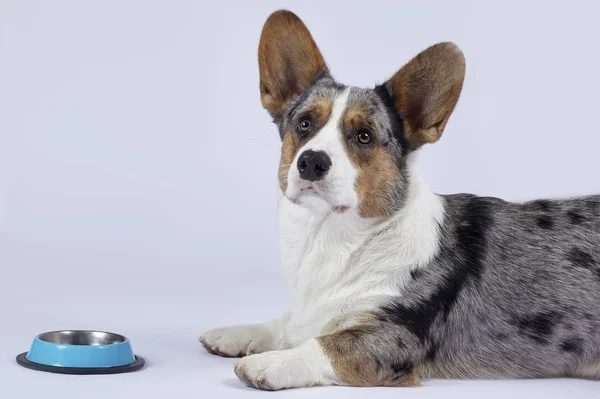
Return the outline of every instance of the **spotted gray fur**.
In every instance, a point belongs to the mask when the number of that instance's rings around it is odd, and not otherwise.
[[[441,225],[440,252],[428,265],[413,276],[412,280],[397,297],[386,302],[375,313],[380,326],[374,331],[364,332],[356,341],[357,348],[374,362],[385,365],[410,364],[423,377],[446,378],[525,378],[575,376],[590,377],[588,370],[598,370],[599,374],[590,376],[600,379],[600,218],[597,213],[600,208],[600,195],[567,200],[535,201],[522,204],[506,202],[501,199],[460,194],[444,196],[445,218]],[[394,240],[394,236],[384,233],[376,238],[383,241]],[[551,221],[552,229],[539,222],[540,218]],[[583,217],[573,219],[573,213]]]

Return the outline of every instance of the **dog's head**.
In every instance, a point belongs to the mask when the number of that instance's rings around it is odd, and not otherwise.
[[[296,15],[288,11],[279,11],[272,14],[264,25],[259,44],[259,58],[261,102],[279,128],[282,144],[279,178],[280,187],[284,195],[292,201],[302,203],[305,198],[319,198],[336,212],[344,212],[353,208],[363,217],[384,217],[392,214],[401,207],[407,191],[409,178],[407,164],[408,155],[425,144],[438,141],[458,100],[464,79],[465,65],[463,54],[453,43],[439,43],[423,51],[397,72],[386,82],[372,89],[345,86],[334,81],[317,46],[305,25]]]

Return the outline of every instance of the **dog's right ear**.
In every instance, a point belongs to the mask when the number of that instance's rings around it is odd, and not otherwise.
[[[293,12],[283,10],[272,13],[265,23],[261,34],[258,55],[259,64],[261,101],[263,106],[275,120],[280,118],[292,98],[303,91],[321,74],[328,72],[325,62],[319,50],[310,33],[304,24]]]

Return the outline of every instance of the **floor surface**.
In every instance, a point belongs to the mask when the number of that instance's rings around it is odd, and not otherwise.
[[[197,341],[197,336],[206,329],[237,322],[248,322],[271,317],[285,309],[285,291],[276,277],[260,279],[262,284],[272,284],[272,290],[260,289],[258,284],[249,284],[247,277],[229,281],[229,290],[218,284],[206,284],[194,295],[166,296],[154,295],[99,297],[81,295],[76,297],[57,296],[44,298],[17,293],[9,297],[5,291],[1,294],[2,336],[0,343],[0,398],[8,398],[119,398],[253,398],[261,396],[288,398],[300,397],[323,398],[357,398],[368,397],[387,398],[512,398],[600,398],[600,382],[567,379],[528,381],[425,381],[421,388],[359,388],[329,387],[288,390],[275,393],[263,392],[248,388],[238,381],[233,372],[234,359],[225,359],[206,353]],[[127,335],[132,341],[135,352],[148,359],[146,369],[131,374],[84,376],[59,375],[28,370],[17,365],[14,358],[19,353],[27,350],[32,338],[39,333],[50,329],[81,328],[109,330]]]

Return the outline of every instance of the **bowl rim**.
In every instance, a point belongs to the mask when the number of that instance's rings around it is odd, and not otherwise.
[[[62,330],[52,330],[37,334],[34,339],[44,342],[45,344],[67,346],[92,347],[90,346],[99,347],[111,346],[130,342],[129,338],[124,335],[102,330],[86,329],[64,329]],[[79,333],[97,333],[106,334],[118,337],[121,340],[118,342],[96,345],[91,345],[87,344],[83,345],[68,343],[58,343],[50,341],[43,339],[44,334],[45,335],[62,333],[66,332]]]

